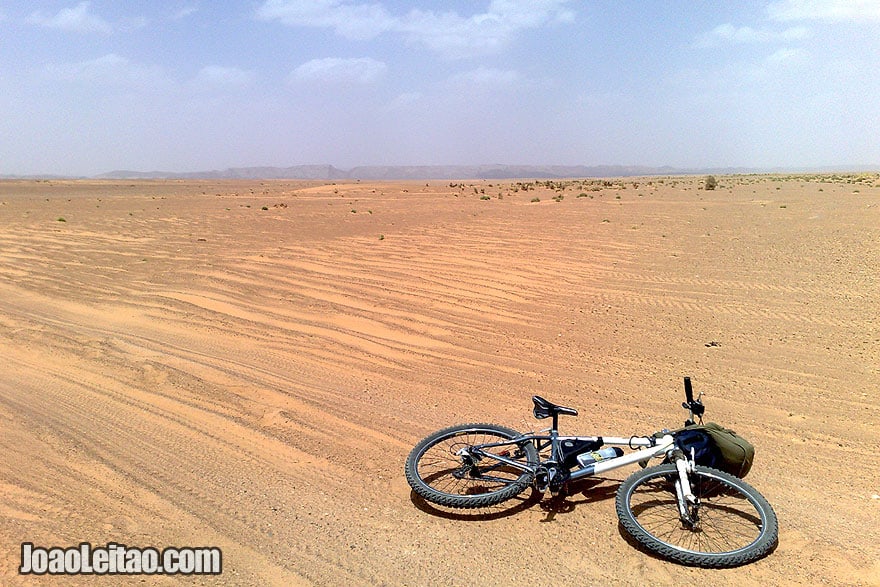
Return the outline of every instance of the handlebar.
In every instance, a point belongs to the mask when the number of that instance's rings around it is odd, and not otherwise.
[[[684,426],[690,426],[695,423],[694,419],[696,416],[702,424],[702,416],[705,411],[705,406],[701,403],[702,392],[695,401],[693,395],[693,390],[690,377],[684,377],[684,382],[686,401],[681,406],[689,411],[689,417]]]

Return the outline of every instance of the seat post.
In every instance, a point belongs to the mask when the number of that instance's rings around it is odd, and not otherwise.
[[[550,432],[551,444],[551,453],[550,457],[552,461],[559,463],[562,461],[562,457],[560,445],[558,442],[558,415],[554,409],[552,416],[552,427]]]

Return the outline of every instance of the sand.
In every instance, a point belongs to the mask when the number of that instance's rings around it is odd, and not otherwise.
[[[876,175],[719,177],[717,190],[703,190],[700,176],[544,183],[496,181],[362,183],[191,181],[0,181],[0,585],[49,584],[54,579],[17,576],[22,541],[42,545],[218,546],[223,549],[223,575],[188,581],[207,585],[737,585],[880,585],[880,250],[880,177]],[[437,428],[464,422],[494,422],[522,430],[540,428],[530,414],[532,393],[580,409],[580,417],[561,420],[564,433],[625,435],[681,426],[683,375],[704,393],[708,418],[733,428],[757,446],[756,464],[747,479],[773,504],[780,521],[780,545],[767,559],[734,570],[708,571],[674,565],[640,551],[622,536],[614,511],[614,492],[630,468],[589,481],[559,504],[528,493],[508,505],[474,512],[440,511],[414,497],[403,476],[403,462],[414,443]],[[176,584],[173,577],[81,578],[64,581],[77,584]]]

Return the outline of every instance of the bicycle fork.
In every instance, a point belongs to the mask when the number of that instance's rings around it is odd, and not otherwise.
[[[690,459],[682,455],[674,460],[678,474],[678,477],[675,482],[675,488],[680,518],[683,525],[692,530],[696,528],[699,521],[698,509],[699,507],[699,498],[693,494],[692,487],[689,479],[689,475],[693,470],[694,465],[693,454]]]

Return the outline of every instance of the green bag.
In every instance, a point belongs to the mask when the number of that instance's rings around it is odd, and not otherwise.
[[[701,429],[708,433],[716,445],[720,459],[718,467],[724,471],[741,478],[746,476],[753,464],[755,449],[753,445],[732,430],[723,427],[715,423],[710,422],[700,426],[690,427]]]
[[[714,422],[704,424],[692,425],[673,431],[677,446],[689,455],[693,454],[696,464],[718,469],[741,478],[745,477],[753,463],[755,450],[753,445],[732,430],[723,427]],[[658,433],[654,435],[659,438],[663,433]]]

